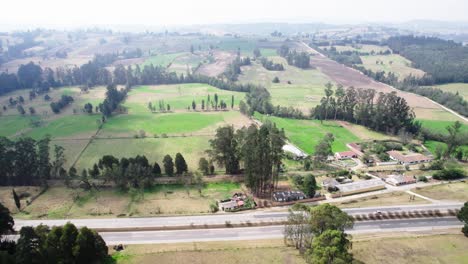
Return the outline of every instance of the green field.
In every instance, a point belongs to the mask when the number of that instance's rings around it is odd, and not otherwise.
[[[322,140],[327,133],[332,133],[335,138],[332,147],[333,152],[343,151],[347,150],[346,144],[359,141],[359,138],[346,129],[335,122],[331,121],[327,121],[322,124],[317,120],[301,120],[272,117],[266,117],[258,114],[255,116],[261,120],[269,120],[275,123],[280,128],[284,128],[286,135],[291,142],[296,145],[304,151],[310,154],[313,154],[314,148],[320,140]]]
[[[214,95],[217,94],[219,103],[222,100],[228,104],[229,109],[231,106],[231,99],[234,95],[234,107],[237,107],[239,101],[245,97],[244,93],[222,90],[206,84],[179,84],[177,85],[142,86],[135,87],[131,90],[124,105],[128,107],[130,112],[149,112],[147,106],[149,102],[158,107],[159,100],[164,100],[164,104],[170,104],[171,110],[186,110],[192,103],[195,100],[198,110],[201,110],[201,103],[204,99],[207,106],[208,94],[211,101],[214,101]]]
[[[169,154],[174,158],[176,153],[182,153],[188,165],[190,170],[194,170],[198,168],[198,161],[200,157],[206,156],[205,150],[209,149],[209,141],[210,137],[206,136],[196,136],[184,137],[161,138],[143,138],[99,139],[93,140],[76,164],[77,169],[91,168],[103,155],[113,155],[119,158],[124,157],[133,157],[137,155],[145,155],[150,162],[157,162],[161,165],[164,155]]]
[[[468,83],[452,83],[448,84],[432,86],[433,88],[437,88],[442,90],[446,92],[457,93],[461,96],[466,100],[468,100]]]
[[[64,116],[50,121],[39,127],[33,129],[23,134],[36,139],[42,138],[47,134],[54,138],[88,138],[96,133],[98,128],[98,124],[97,121],[101,119],[101,116],[96,114],[91,115],[83,114],[79,114],[75,115]]]
[[[399,79],[403,79],[411,74],[411,75],[419,77],[425,74],[424,72],[418,69],[413,68],[410,61],[401,56],[397,54],[393,54],[389,55],[379,55],[361,56],[361,59],[365,68],[374,71],[374,72],[379,71],[392,72],[396,74]],[[377,64],[376,61],[383,62],[383,64]]]
[[[0,116],[0,136],[12,137],[24,131],[28,130],[30,126],[31,120],[38,119],[37,117],[32,117],[28,116],[24,117],[16,115],[12,116]]]
[[[333,45],[333,47],[335,47],[338,52],[349,51],[354,51],[366,53],[370,53],[373,51],[376,53],[380,52],[384,52],[390,49],[386,46],[371,45],[363,44],[365,45],[359,44],[355,44],[351,46],[347,45],[346,46],[340,45]],[[319,48],[323,49],[326,48],[330,50],[331,46],[323,46]]]
[[[267,71],[260,63],[255,62],[250,66],[246,66],[242,67],[242,73],[239,77],[239,82],[244,83],[254,83],[265,86],[269,91],[272,97],[272,102],[274,105],[291,106],[301,109],[303,112],[308,113],[309,109],[320,103],[320,99],[324,96],[324,85],[331,80],[317,69],[300,69],[296,67],[288,65],[284,58],[278,57],[271,58],[278,63],[282,63],[285,68],[285,71]],[[281,83],[275,84],[271,83],[274,77],[278,77]],[[292,84],[287,84],[289,80]]]
[[[417,120],[421,122],[423,127],[428,129],[432,132],[444,134],[444,135],[448,133],[447,132],[446,127],[450,126],[454,124],[454,121],[447,121],[433,120],[419,119]],[[462,127],[461,129],[462,133],[468,133],[468,124],[464,124],[462,121]]]
[[[149,65],[158,66],[166,67],[171,63],[173,62],[175,58],[185,55],[187,53],[173,53],[169,54],[160,54],[152,56],[148,58],[144,61],[143,66]]]

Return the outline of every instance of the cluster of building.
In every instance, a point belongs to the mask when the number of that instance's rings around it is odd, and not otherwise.
[[[407,176],[400,174],[396,174],[394,175],[388,175],[388,176],[383,178],[383,180],[389,184],[396,186],[399,186],[408,184],[412,184],[417,182],[416,178],[413,176]]]
[[[393,160],[403,165],[411,165],[429,162],[433,159],[431,158],[419,153],[416,153],[404,154],[399,151],[388,151],[387,153],[390,157]]]
[[[273,200],[277,202],[286,202],[303,200],[307,198],[305,194],[303,192],[299,191],[279,191],[273,193]]]
[[[332,197],[337,197],[350,195],[380,190],[385,189],[385,184],[382,180],[378,179],[373,179],[354,182],[346,183],[348,182],[340,182],[332,178],[330,178],[323,181],[322,184],[323,187],[329,189],[333,189],[336,191],[332,193]]]

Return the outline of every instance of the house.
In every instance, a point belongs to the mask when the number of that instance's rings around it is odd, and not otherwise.
[[[364,155],[364,152],[363,154],[361,146],[356,143],[350,143],[346,145],[348,146],[347,147],[358,155],[359,157]]]
[[[422,163],[429,162],[432,160],[431,158],[419,153],[413,153],[405,155],[398,151],[388,151],[387,153],[390,157],[391,159],[396,161],[404,165],[410,165]]]
[[[342,152],[339,152],[335,153],[335,158],[338,160],[342,160],[347,159],[356,158],[359,156],[353,151],[346,151]]]
[[[408,184],[416,183],[416,179],[415,178],[411,176],[397,175],[390,175],[384,180],[388,183],[392,185],[397,186]]]
[[[273,199],[278,202],[286,202],[293,201],[302,200],[307,198],[303,192],[299,191],[281,191],[279,192],[274,192],[273,195]]]
[[[336,179],[332,178],[328,178],[322,181],[322,187],[326,189],[328,189],[330,187],[334,188],[335,186],[340,184]]]
[[[350,195],[380,190],[385,189],[385,184],[382,180],[378,179],[371,179],[369,180],[359,181],[351,183],[341,184],[339,184],[335,186],[338,190],[337,192],[332,194],[332,197],[337,197]]]

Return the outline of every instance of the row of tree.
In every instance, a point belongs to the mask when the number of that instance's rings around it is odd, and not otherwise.
[[[50,138],[46,137],[38,141],[31,138],[19,138],[15,142],[5,137],[0,137],[0,185],[6,185],[10,186],[15,185],[19,186],[36,185],[44,184],[47,179],[54,178],[62,178],[66,173],[63,167],[65,162],[64,149],[60,146],[55,145],[54,148],[53,158],[50,157]]]
[[[238,55],[234,61],[229,64],[227,68],[224,72],[223,74],[228,80],[233,82],[238,80],[238,76],[241,72],[241,67],[244,66],[251,65],[251,61],[249,57],[242,58]]]
[[[332,119],[335,120],[344,120],[365,126],[377,131],[395,134],[404,129],[408,132],[415,134],[419,131],[421,125],[414,120],[415,116],[412,110],[404,98],[397,96],[396,92],[386,93],[382,92],[378,93],[373,89],[356,89],[353,87],[345,88],[339,84],[334,91],[332,83],[326,83],[325,96],[321,99],[321,103],[312,110],[312,116],[317,119],[322,120]]]
[[[274,63],[273,61],[269,60],[266,58],[262,58],[260,62],[261,62],[262,66],[266,69],[270,71],[284,71],[284,66],[280,63]]]
[[[310,67],[310,54],[306,52],[298,52],[295,50],[291,51],[288,46],[284,44],[279,48],[278,53],[281,57],[283,57],[287,60],[288,64],[288,65],[292,65],[299,68],[305,69]]]
[[[74,100],[72,96],[64,95],[62,95],[58,102],[51,102],[50,106],[52,110],[55,114],[57,114],[64,108],[73,102]]]
[[[278,129],[274,124],[267,123],[258,128],[255,125],[235,131],[233,126],[228,126],[217,128],[215,138],[209,141],[211,148],[208,153],[213,161],[217,162],[220,166],[224,166],[227,174],[235,174],[244,171],[246,185],[258,196],[269,194],[273,191],[277,183],[279,171],[283,154],[282,148],[285,138],[284,131]],[[241,162],[244,166],[241,170]]]
[[[68,223],[63,226],[56,226],[51,229],[44,225],[40,225],[34,228],[27,226],[21,228],[17,242],[8,239],[1,236],[14,231],[14,221],[10,214],[9,210],[0,203],[0,262],[6,264],[65,263],[73,264],[84,263],[104,263],[108,257],[108,249],[106,243],[98,233],[85,227],[78,229],[72,224]]]

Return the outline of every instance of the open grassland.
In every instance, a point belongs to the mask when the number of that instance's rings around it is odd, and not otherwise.
[[[101,115],[92,115],[81,114],[75,115],[64,116],[46,123],[23,134],[30,137],[36,139],[40,139],[48,135],[55,139],[66,138],[89,138],[96,133],[99,126],[97,122],[101,119]]]
[[[457,116],[441,108],[432,108],[420,107],[416,107],[414,108],[414,112],[415,114],[417,119],[423,120],[434,121],[449,121],[453,122],[455,121],[466,122]]]
[[[375,53],[384,52],[391,49],[388,48],[390,47],[384,46],[373,45],[363,44],[365,45],[359,44],[356,44],[352,45],[343,45],[323,46],[319,48],[324,49],[330,49],[331,47],[335,47],[338,52],[349,51],[355,51],[364,53],[368,53],[375,52]]]
[[[173,71],[184,75],[188,72],[193,72],[191,71],[198,67],[198,65],[207,61],[205,54],[201,53],[187,53],[182,55],[175,58],[172,62],[169,68],[169,71]]]
[[[346,144],[359,141],[359,138],[351,133],[350,131],[333,121],[326,121],[321,124],[321,122],[317,120],[304,120],[290,119],[275,117],[268,117],[256,114],[256,117],[262,121],[270,120],[272,122],[276,123],[278,128],[284,128],[286,135],[291,142],[296,145],[304,151],[310,154],[313,154],[314,148],[320,140],[322,140],[327,133],[332,133],[335,139],[332,146],[334,152],[347,150]]]
[[[227,183],[208,183],[203,186],[200,193],[194,186],[185,186],[176,184],[155,186],[151,189],[122,191],[117,189],[104,189],[87,191],[80,189],[61,187],[51,187],[29,205],[24,204],[23,211],[14,217],[30,219],[41,218],[45,219],[107,217],[132,216],[143,216],[210,213],[209,206],[213,201],[230,197],[233,193],[242,191],[242,186],[237,183]],[[11,189],[0,189],[0,199],[15,211],[11,196]],[[24,187],[18,189],[19,193],[28,192],[33,194],[39,192],[33,187]]]
[[[403,57],[397,54],[393,54],[389,55],[378,55],[360,56],[364,67],[373,71],[384,71],[388,73],[391,72],[395,73],[400,80],[410,75],[420,77],[424,75],[423,71],[412,67],[410,61]]]
[[[371,207],[399,205],[409,204],[407,205],[416,204],[424,204],[429,202],[421,198],[417,197],[416,196],[414,200],[410,200],[410,194],[403,192],[389,192],[391,193],[378,194],[360,198],[358,198],[344,202],[336,203],[335,205],[341,208],[352,208]]]
[[[468,100],[468,83],[452,83],[448,84],[432,86],[433,88],[437,88],[442,90],[446,92],[450,92],[455,94],[457,93],[461,96],[466,100]]]
[[[395,263],[404,264],[413,264],[444,263],[457,264],[468,263],[468,244],[465,237],[461,233],[454,235],[424,235],[408,237],[393,237],[387,238],[383,237],[379,237],[367,239],[353,239],[353,246],[352,251],[355,258],[367,264],[391,264]]]
[[[430,131],[434,133],[440,133],[445,135],[448,134],[448,133],[446,128],[453,125],[455,121],[445,121],[437,120],[417,119],[422,123],[422,127],[426,128]],[[468,133],[468,124],[461,122],[462,123],[461,132],[464,133]]]
[[[464,202],[468,201],[468,182],[456,182],[454,183],[449,183],[436,185],[420,188],[413,189],[413,191],[424,196],[434,199],[439,200],[447,200]]]
[[[14,187],[15,191],[20,197],[21,208],[24,208],[32,197],[40,193],[41,189],[40,187],[25,186],[21,186],[19,187]],[[13,213],[17,213],[18,211],[17,207],[16,207],[12,192],[13,187],[7,187],[4,186],[0,187],[0,203],[6,207]]]
[[[31,123],[32,121],[40,119],[38,117],[34,116],[28,116],[26,117],[14,115],[15,116],[0,116],[0,136],[13,137],[20,134],[21,132],[25,132],[26,130],[30,129]]]
[[[176,58],[180,56],[183,56],[187,53],[173,53],[169,54],[162,54],[154,55],[150,57],[145,60],[142,66],[152,65],[156,67],[157,66],[168,67]]]
[[[180,152],[184,157],[188,165],[190,170],[195,170],[198,166],[198,161],[200,157],[206,156],[205,150],[209,149],[209,141],[210,137],[204,136],[193,136],[189,137],[154,138],[140,138],[136,139],[132,138],[112,139],[94,139],[81,156],[75,167],[80,170],[90,168],[104,155],[113,155],[119,158],[126,157],[133,157],[137,155],[145,155],[150,162],[157,162],[162,166],[163,157],[168,153],[174,158],[176,153]]]
[[[215,47],[222,50],[232,52],[236,52],[240,50],[242,56],[253,56],[253,50],[258,46],[257,44],[257,40],[253,39],[245,38],[235,38],[225,37],[227,38],[223,38],[220,40],[215,45]]]
[[[309,109],[320,103],[320,99],[324,96],[324,85],[330,81],[326,76],[316,69],[300,69],[293,66],[289,66],[284,58],[278,57],[272,57],[271,59],[278,63],[282,63],[285,68],[285,71],[268,71],[258,62],[253,62],[252,65],[242,67],[242,73],[239,77],[240,83],[255,83],[266,87],[271,94],[273,105],[290,106],[299,108],[308,114]],[[276,77],[280,78],[280,83],[275,84],[271,81]]]
[[[235,264],[233,263],[258,264],[268,264],[272,263],[279,264],[287,263],[296,264],[306,264],[299,252],[292,247],[286,247],[281,239],[277,240],[234,241],[201,242],[189,243],[163,244],[147,245],[130,245],[123,251],[119,253],[113,253],[112,258],[118,263],[163,263],[167,264],[176,263],[213,264],[218,263]]]
[[[339,124],[348,130],[353,134],[359,138],[364,141],[371,140],[380,140],[395,139],[395,137],[371,130],[370,129],[360,125],[354,124],[344,121],[337,121],[338,125]]]
[[[186,110],[188,106],[191,106],[193,100],[197,103],[197,110],[201,110],[202,99],[205,101],[205,107],[207,106],[208,96],[210,96],[210,102],[214,102],[214,95],[218,94],[218,103],[222,100],[228,104],[228,108],[230,108],[232,96],[234,96],[234,107],[237,108],[239,101],[245,97],[244,93],[222,90],[206,84],[178,84],[176,85],[141,86],[139,86],[134,88],[130,91],[125,104],[129,109],[129,113],[140,111],[149,112],[147,107],[150,102],[158,109],[160,99],[164,101],[165,104],[169,104],[172,110]]]

